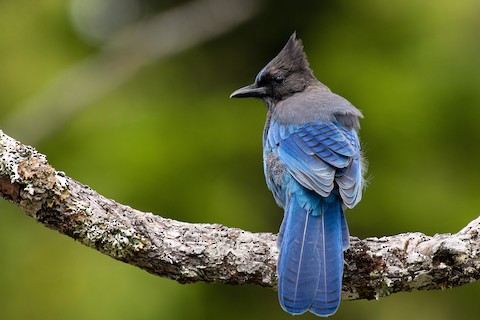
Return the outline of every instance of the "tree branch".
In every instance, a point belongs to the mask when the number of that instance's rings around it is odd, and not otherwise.
[[[150,213],[144,213],[106,198],[50,166],[44,156],[31,147],[22,144],[0,131],[0,194],[6,199],[16,204],[27,214],[41,223],[113,258],[136,266],[153,274],[185,283],[200,281],[234,284],[250,284],[275,288],[277,280],[275,268],[278,252],[275,244],[276,235],[268,233],[254,233],[217,224],[194,224],[167,219]],[[345,254],[346,261],[343,288],[343,300],[374,299],[402,291],[443,289],[461,285],[478,280],[480,276],[480,243],[479,239],[480,217],[456,234],[440,234],[430,237],[420,233],[407,233],[379,238],[351,239],[351,247]]]

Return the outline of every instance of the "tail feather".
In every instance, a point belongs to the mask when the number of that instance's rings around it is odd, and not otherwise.
[[[306,208],[303,198],[300,202],[297,196],[293,195],[286,207],[285,217],[282,223],[281,234],[280,253],[277,270],[279,278],[278,293],[281,306],[286,311],[293,314],[301,314],[308,310],[318,315],[325,316],[332,314],[336,311],[340,302],[341,287],[343,270],[343,248],[345,241],[346,224],[338,199],[320,201],[314,208]]]
[[[341,217],[342,235],[342,247],[343,251],[347,250],[350,246],[350,238],[349,231],[346,219],[344,215],[343,210],[341,210]]]
[[[335,313],[339,306],[341,297],[343,270],[343,253],[345,230],[346,224],[340,204],[337,200],[331,203],[324,203],[323,240],[323,268],[321,268],[320,280],[315,298],[311,307],[310,311],[319,316],[327,316]]]

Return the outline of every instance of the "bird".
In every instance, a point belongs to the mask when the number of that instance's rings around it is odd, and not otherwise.
[[[253,97],[263,99],[267,108],[266,122],[263,133],[263,164],[267,187],[272,193],[277,204],[285,210],[277,240],[279,255],[277,264],[278,286],[278,296],[281,307],[287,312],[296,315],[309,311],[316,315],[325,317],[334,314],[338,309],[341,298],[344,258],[344,251],[349,248],[349,232],[344,211],[353,207],[361,201],[365,180],[366,163],[362,153],[358,134],[362,113],[346,99],[334,93],[314,76],[301,41],[294,32],[283,48],[257,75],[254,82],[233,92],[231,98]]]

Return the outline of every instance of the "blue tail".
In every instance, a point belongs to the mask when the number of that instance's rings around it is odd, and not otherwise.
[[[340,302],[343,270],[343,252],[348,246],[349,239],[347,226],[338,195],[331,194],[328,198],[321,198],[317,195],[302,192],[302,194],[294,194],[285,208],[285,214],[279,236],[279,244],[280,252],[277,269],[279,279],[278,286],[278,294],[280,303],[283,309],[292,314],[301,314],[308,310],[319,316],[327,316],[333,314],[338,308]]]

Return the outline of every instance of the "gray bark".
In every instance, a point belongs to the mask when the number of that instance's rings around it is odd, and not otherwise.
[[[217,224],[195,224],[167,219],[153,214],[139,211],[106,198],[49,165],[45,156],[39,153],[32,147],[24,145],[0,131],[0,193],[2,197],[16,204],[24,212],[41,223],[113,258],[136,266],[153,274],[186,283],[199,281],[257,285],[275,288],[277,281],[275,267],[278,253],[275,242],[276,235],[268,233],[254,233]],[[479,239],[480,217],[456,234],[438,234],[432,237],[419,233],[407,233],[379,238],[369,238],[362,240],[352,237],[350,249],[346,251],[342,298],[346,300],[363,299],[374,299],[402,291],[443,289],[461,285],[478,280],[480,276],[480,243]]]

